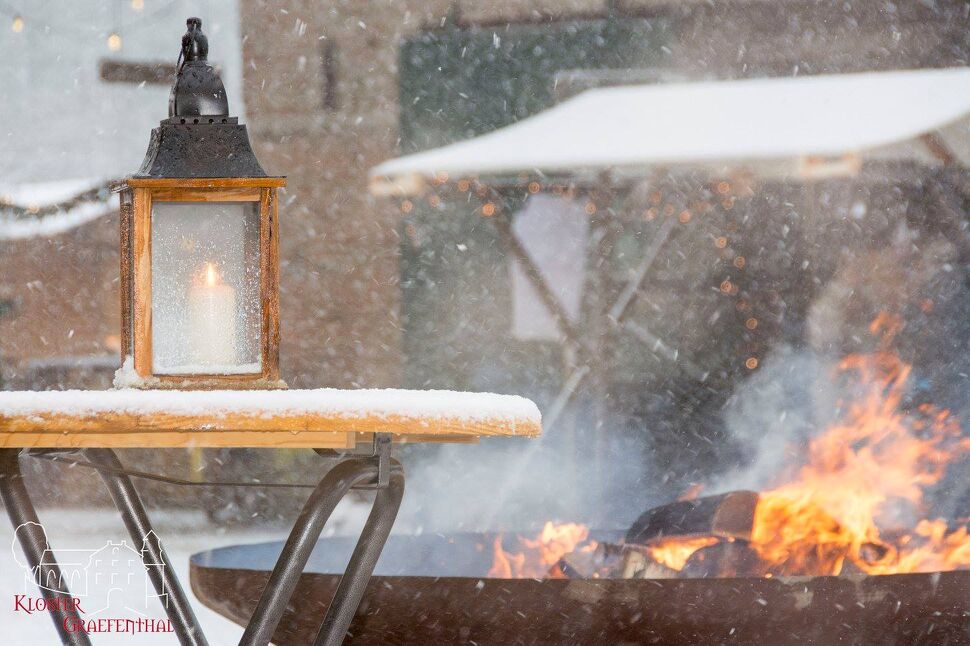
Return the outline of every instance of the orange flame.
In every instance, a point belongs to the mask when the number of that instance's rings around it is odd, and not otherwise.
[[[850,403],[843,419],[809,443],[807,461],[792,481],[761,495],[756,511],[751,544],[761,558],[779,574],[839,574],[847,561],[869,575],[949,569],[970,565],[970,545],[965,528],[948,532],[945,521],[921,518],[912,531],[887,538],[883,536],[877,523],[893,507],[904,505],[910,513],[921,515],[924,489],[942,479],[948,463],[970,449],[970,439],[963,439],[957,421],[946,411],[925,403],[910,411],[900,407],[911,368],[887,348],[893,336],[902,328],[897,318],[881,314],[870,327],[871,333],[883,333],[879,351],[872,354],[847,356],[839,366],[841,373],[855,377],[864,392]]]
[[[490,578],[529,578],[524,575],[525,559],[525,553],[511,554],[504,551],[502,543],[502,536],[499,535],[495,538],[493,547],[494,555],[493,563],[487,575]]]
[[[712,536],[702,536],[704,537],[685,538],[677,537],[661,540],[647,546],[648,553],[655,561],[671,569],[678,571],[682,570],[690,556],[699,549],[718,543],[720,539]]]
[[[929,518],[922,507],[924,490],[942,479],[949,463],[970,451],[970,438],[963,438],[958,422],[948,411],[926,403],[908,409],[903,400],[912,368],[889,349],[892,339],[904,326],[899,318],[883,313],[872,322],[869,332],[881,338],[877,352],[847,356],[839,365],[839,371],[862,391],[848,403],[843,418],[809,443],[805,463],[790,481],[761,494],[755,512],[750,545],[767,566],[766,575],[838,575],[848,567],[869,574],[943,571],[970,567],[970,535],[966,526],[951,530],[944,520]],[[549,568],[571,551],[596,549],[595,541],[582,546],[589,533],[584,525],[547,523],[537,539],[518,539],[525,549],[515,555],[504,551],[500,535],[495,541],[491,578],[525,578],[549,576]],[[647,546],[647,553],[657,562],[680,572],[694,552],[723,540],[712,536],[667,538]],[[890,531],[879,524],[897,528],[900,522],[886,517],[900,506],[917,519],[908,531]],[[691,488],[683,498],[695,497],[700,490]]]
[[[487,576],[494,578],[543,578],[548,576],[550,568],[557,564],[562,557],[579,549],[583,551],[596,550],[597,542],[588,540],[588,526],[576,523],[566,523],[558,524],[548,521],[535,539],[519,537],[519,543],[525,548],[516,554],[504,551],[501,534],[496,537],[493,544],[493,564]]]
[[[205,284],[210,287],[217,285],[220,281],[219,276],[214,264],[210,262],[207,262],[205,272]]]
[[[534,540],[526,539],[519,539],[527,548],[538,550],[540,555],[540,564],[547,567],[554,565],[565,555],[574,551],[579,544],[587,541],[589,533],[587,526],[575,523],[556,524],[551,522],[546,522],[538,537]],[[592,542],[592,549],[595,549],[596,542]]]

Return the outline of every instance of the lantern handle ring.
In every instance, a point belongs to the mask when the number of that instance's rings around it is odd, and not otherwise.
[[[202,22],[200,18],[195,17],[191,17],[186,20],[187,30],[182,39],[181,44],[181,48],[176,67],[180,74],[186,62],[197,61],[206,61],[208,53],[208,45],[207,38],[202,31]]]

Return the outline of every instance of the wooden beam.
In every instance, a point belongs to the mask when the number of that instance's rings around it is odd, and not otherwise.
[[[161,178],[129,177],[124,180],[124,184],[136,188],[221,188],[238,187],[263,188],[282,187],[286,185],[286,177],[241,177],[219,178]]]
[[[120,193],[119,231],[120,235],[120,288],[121,332],[120,337],[122,358],[133,354],[132,333],[133,322],[132,317],[132,252],[133,200],[132,189],[126,189]]]
[[[260,213],[261,311],[261,336],[263,353],[262,360],[264,378],[270,381],[280,381],[279,357],[280,352],[279,248],[278,199],[277,191],[265,188],[261,190]]]
[[[99,64],[99,73],[101,80],[110,83],[142,84],[171,86],[174,81],[176,74],[176,66],[168,61],[156,61],[136,62],[111,59],[100,59]]]
[[[957,161],[957,157],[953,151],[937,132],[929,132],[920,135],[920,139],[932,155],[945,166],[949,167]]]
[[[202,188],[190,187],[183,188],[171,187],[154,188],[152,192],[153,201],[181,201],[204,202],[259,202],[261,195],[261,189],[257,187]]]
[[[612,323],[619,324],[625,316],[627,309],[641,290],[647,276],[661,249],[666,242],[676,222],[674,218],[667,217],[664,221],[660,229],[653,238],[645,251],[640,264],[634,276],[627,284],[615,303],[608,312],[608,317]]]
[[[133,320],[132,341],[135,372],[142,378],[150,377],[152,370],[152,338],[151,249],[151,195],[148,189],[139,187],[134,189],[134,210],[132,228],[132,260],[130,265],[132,285],[133,305],[132,322]]]
[[[155,430],[149,433],[144,431],[119,433],[101,432],[69,432],[51,433],[27,432],[12,434],[0,432],[0,447],[9,448],[221,448],[303,448],[348,449],[354,448],[353,434],[330,432],[308,431],[287,432],[269,431],[206,431],[203,437],[199,432]]]

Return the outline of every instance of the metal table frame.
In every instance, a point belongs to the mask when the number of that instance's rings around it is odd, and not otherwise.
[[[243,646],[262,646],[269,643],[326,522],[341,499],[353,488],[375,489],[377,493],[369,516],[321,625],[314,644],[332,646],[343,642],[397,515],[404,493],[404,473],[400,463],[390,457],[391,435],[377,433],[372,446],[347,452],[316,450],[320,454],[337,455],[344,458],[325,474],[308,498],[292,529],[240,642]],[[0,449],[0,495],[17,535],[31,569],[53,585],[39,588],[46,601],[55,601],[59,595],[71,596],[55,559],[44,552],[50,547],[30,497],[19,463],[21,455],[55,452],[80,453],[87,462],[81,464],[98,470],[134,543],[145,543],[148,549],[143,552],[144,563],[163,567],[146,567],[157,594],[166,596],[165,611],[182,645],[201,646],[208,644],[181,584],[159,543],[145,540],[154,531],[143,504],[130,478],[112,449],[103,448],[62,450]],[[62,642],[74,646],[89,646],[91,642],[84,631],[68,632],[64,622],[79,615],[54,603],[50,613]]]

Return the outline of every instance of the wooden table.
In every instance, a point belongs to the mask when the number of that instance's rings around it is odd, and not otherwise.
[[[164,565],[147,569],[158,595],[167,594],[166,611],[182,644],[207,644],[181,585],[159,542],[145,541],[154,530],[130,477],[154,477],[125,469],[112,449],[123,448],[229,447],[310,448],[344,458],[323,477],[307,501],[286,542],[240,644],[268,644],[326,522],[336,505],[352,487],[377,489],[374,506],[320,628],[316,644],[341,644],[391,529],[403,496],[404,474],[399,463],[390,456],[392,442],[473,442],[488,436],[536,438],[541,432],[540,412],[530,400],[515,396],[435,391],[317,389],[269,391],[151,391],[131,390],[87,391],[0,392],[0,494],[30,566],[43,580],[57,582],[40,591],[49,601],[70,594],[56,562],[46,553],[49,544],[31,501],[18,461],[22,455],[41,456],[98,469],[136,546],[145,543],[144,562]],[[78,616],[67,609],[50,612],[63,642],[82,646],[90,643],[85,632],[67,632],[64,621]]]

